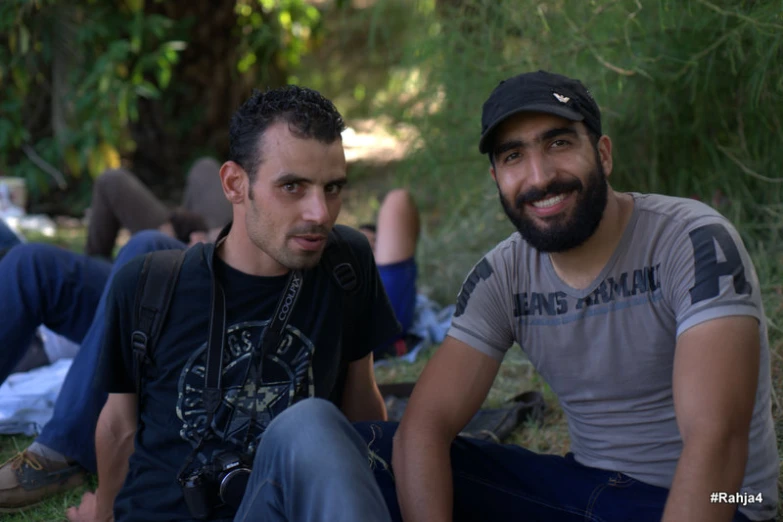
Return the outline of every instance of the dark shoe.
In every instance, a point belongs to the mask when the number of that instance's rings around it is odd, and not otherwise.
[[[515,396],[507,402],[508,406],[495,409],[482,409],[478,411],[460,434],[461,436],[484,440],[499,442],[505,441],[517,427],[530,420],[540,424],[543,420],[546,408],[543,396],[538,391],[526,391]],[[401,420],[408,402],[408,398],[412,392],[415,382],[402,382],[404,383],[380,384],[379,388],[385,401],[389,421],[397,421]]]
[[[517,427],[530,420],[540,424],[543,420],[546,407],[543,396],[538,391],[526,391],[508,400],[509,406],[496,409],[479,410],[460,435],[483,440],[489,440],[500,443],[506,440]]]
[[[77,464],[70,464],[51,461],[37,454],[27,451],[23,451],[0,466],[0,512],[15,512],[23,510],[38,504],[53,496],[73,489],[83,484],[87,475],[87,471]]]

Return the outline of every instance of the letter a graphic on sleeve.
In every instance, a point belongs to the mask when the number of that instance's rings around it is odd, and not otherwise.
[[[719,296],[720,290],[720,278],[724,276],[732,276],[734,289],[737,294],[751,294],[752,289],[745,276],[745,269],[739,252],[732,237],[724,226],[719,224],[709,224],[695,229],[689,233],[694,248],[695,284],[690,290],[691,304]],[[724,255],[725,261],[718,262],[717,252],[715,247],[716,241]]]
[[[493,273],[490,263],[484,257],[474,268],[463,284],[463,285],[458,297],[454,317],[460,317],[464,312],[471,294],[480,280],[487,280]]]

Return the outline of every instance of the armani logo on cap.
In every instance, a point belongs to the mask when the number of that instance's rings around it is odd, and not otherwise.
[[[570,98],[559,94],[557,93],[553,93],[553,95],[559,102],[564,103],[568,103],[570,100]]]

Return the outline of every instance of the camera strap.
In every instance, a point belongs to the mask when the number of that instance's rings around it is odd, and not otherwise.
[[[222,238],[216,243],[212,257],[212,301],[205,373],[205,387],[202,395],[207,417],[198,443],[186,460],[178,474],[178,481],[182,483],[182,475],[188,468],[205,441],[207,434],[211,429],[215,414],[222,400],[222,372],[226,325],[225,293],[214,271],[214,263]],[[280,341],[301,291],[304,280],[304,273],[300,270],[292,270],[272,316],[259,341],[260,360],[262,364],[269,350],[276,348]],[[251,365],[256,360],[255,355],[251,357]]]

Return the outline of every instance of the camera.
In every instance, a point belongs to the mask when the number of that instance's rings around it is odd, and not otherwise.
[[[214,454],[211,462],[195,470],[185,477],[182,483],[182,490],[185,502],[191,515],[197,519],[204,520],[208,518],[216,507],[227,506],[237,509],[241,503],[251,472],[252,459],[244,455],[229,451],[222,451]]]

